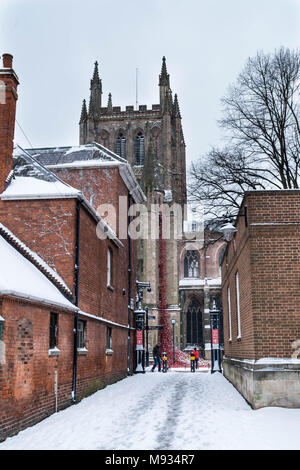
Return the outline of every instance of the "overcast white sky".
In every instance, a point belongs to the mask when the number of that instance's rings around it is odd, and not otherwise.
[[[300,0],[77,0],[0,0],[0,54],[7,52],[14,54],[14,68],[20,79],[17,119],[34,147],[78,145],[78,124],[83,97],[89,99],[89,82],[92,75],[95,60],[98,60],[103,87],[103,102],[107,105],[107,95],[111,91],[114,106],[135,105],[135,83],[136,67],[139,71],[139,104],[158,104],[158,76],[160,72],[162,55],[166,56],[173,94],[178,94],[187,149],[187,160],[188,164],[220,142],[220,132],[216,122],[220,115],[220,100],[243,67],[248,57],[255,55],[258,50],[270,52],[281,46],[296,49],[300,48]],[[16,141],[26,147],[30,146],[16,125]]]

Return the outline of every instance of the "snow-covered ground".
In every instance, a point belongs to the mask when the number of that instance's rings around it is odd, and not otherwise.
[[[184,371],[170,371],[166,374],[158,372],[134,375],[108,387],[83,400],[78,404],[51,416],[38,424],[24,431],[0,444],[0,450],[11,449],[53,449],[156,450],[238,449],[300,449],[300,409],[268,408],[253,411],[232,385],[219,373],[198,372],[192,373]]]

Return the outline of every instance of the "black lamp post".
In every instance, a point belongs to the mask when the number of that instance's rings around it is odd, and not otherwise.
[[[149,337],[148,333],[149,329],[149,320],[148,307],[145,307],[146,317],[146,323],[145,327],[146,331],[146,367],[150,366],[149,365]]]
[[[210,308],[210,314],[211,336],[211,373],[217,372],[222,372],[221,365],[220,341],[220,310],[216,306],[216,300],[213,296],[213,305],[211,310]]]
[[[137,289],[136,298],[136,308],[134,311],[135,316],[136,338],[136,364],[135,373],[145,373],[145,318],[147,311],[142,307],[143,295],[143,291],[146,287],[148,292],[151,292],[150,282],[142,282],[136,281],[136,291]]]

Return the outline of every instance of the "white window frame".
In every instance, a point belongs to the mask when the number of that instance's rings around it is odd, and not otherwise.
[[[229,335],[229,342],[232,342],[232,328],[231,311],[231,299],[230,290],[230,286],[228,286],[227,291],[227,297],[228,313],[228,317]]]
[[[86,322],[83,320],[78,320],[78,326],[77,345],[77,349],[85,349],[86,347]],[[81,337],[82,341],[83,344],[80,343],[80,339]]]
[[[111,252],[110,248],[108,248],[107,251],[107,286],[110,287],[111,287],[111,274],[112,262],[111,257],[112,259]]]
[[[240,298],[239,279],[239,275],[238,270],[235,275],[236,287],[236,296],[237,314],[237,322],[238,332],[237,339],[241,339],[241,325],[240,306]]]
[[[106,336],[106,353],[114,352],[112,350],[112,329],[111,327],[107,327]]]

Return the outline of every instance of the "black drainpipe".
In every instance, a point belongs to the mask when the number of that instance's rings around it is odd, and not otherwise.
[[[76,248],[75,271],[75,304],[78,308],[79,300],[79,257],[80,235],[80,211],[81,201],[77,199],[76,212]],[[77,355],[78,357],[77,348],[78,321],[78,309],[75,313],[74,324],[74,340],[73,363],[73,368],[72,391],[72,401],[76,403],[77,395],[76,387],[77,377]]]
[[[131,220],[131,218],[128,214],[128,225],[127,229],[128,243],[128,374],[130,374],[131,370],[131,332],[130,328],[131,318],[131,301],[132,279],[132,243],[131,238],[128,232],[128,228]],[[129,210],[131,203],[131,196],[129,193],[128,198],[128,213],[129,215]]]

